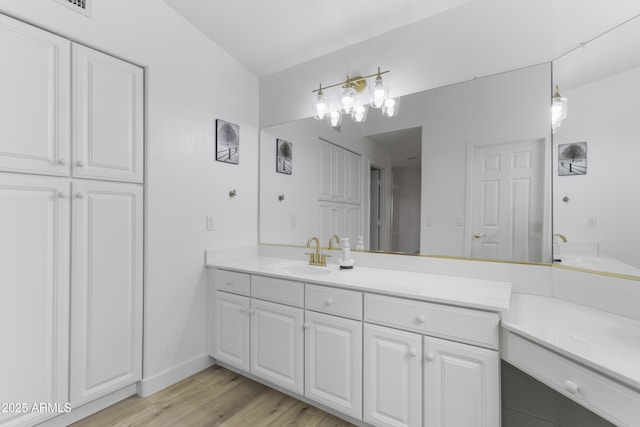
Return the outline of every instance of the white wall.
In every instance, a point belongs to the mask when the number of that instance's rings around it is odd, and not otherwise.
[[[638,175],[638,161],[640,154],[640,71],[639,67],[561,93],[568,99],[568,115],[554,135],[553,164],[554,208],[554,232],[565,234],[570,243],[596,243],[601,255],[610,256],[640,269],[640,179]],[[587,174],[578,176],[558,176],[557,164],[558,144],[587,141]],[[596,218],[596,227],[589,227],[589,218]],[[599,269],[598,265],[584,267]],[[565,196],[569,198],[569,203],[562,200]],[[615,271],[605,266],[609,271]]]
[[[51,0],[3,0],[0,7],[1,12],[145,67],[146,77],[146,245],[144,328],[144,377],[151,389],[159,387],[209,363],[206,353],[206,273],[203,256],[204,249],[254,244],[257,240],[257,211],[258,79],[161,1],[155,0],[115,0],[94,2],[92,20]],[[240,166],[235,166],[214,161],[214,124],[217,117],[240,125]],[[205,232],[205,215],[213,215],[216,231]],[[238,196],[230,201],[227,192],[236,188]],[[172,369],[180,367],[178,375]]]

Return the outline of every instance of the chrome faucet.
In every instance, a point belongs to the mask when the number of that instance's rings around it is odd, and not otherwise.
[[[309,264],[312,265],[322,266],[326,266],[326,258],[329,256],[320,252],[320,243],[318,238],[314,236],[309,238],[307,243],[307,247],[311,249],[311,245],[315,240],[315,252],[306,253],[304,254],[309,255]]]
[[[565,244],[568,241],[566,236],[562,234],[558,233],[557,234],[553,234],[552,238],[553,237],[559,237]]]
[[[333,246],[333,245],[334,240],[337,245],[341,244],[340,243],[340,239],[338,235],[336,234],[332,234],[329,239],[328,249],[330,250],[334,249]]]

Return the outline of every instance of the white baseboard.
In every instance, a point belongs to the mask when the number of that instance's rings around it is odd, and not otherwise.
[[[209,355],[203,354],[169,369],[147,378],[143,378],[137,385],[137,394],[142,397],[147,397],[177,382],[213,365],[214,361]]]

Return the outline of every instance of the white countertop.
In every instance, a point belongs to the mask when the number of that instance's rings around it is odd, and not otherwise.
[[[502,315],[502,327],[596,370],[640,390],[640,321],[635,320],[553,298],[513,293],[510,310]]]
[[[355,266],[354,270],[340,270],[336,264],[326,265],[332,272],[322,275],[286,274],[278,270],[277,266],[287,263],[298,262],[304,266],[304,261],[256,256],[252,256],[238,259],[209,261],[207,266],[267,276],[284,278],[299,281],[381,293],[389,295],[498,312],[509,310],[511,296],[511,283],[502,281],[489,280],[442,275],[419,273]]]

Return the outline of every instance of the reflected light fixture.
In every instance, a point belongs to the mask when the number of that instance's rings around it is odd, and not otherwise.
[[[382,75],[388,73],[388,70],[382,72],[379,66],[377,73],[364,76],[347,77],[345,81],[327,86],[320,84],[318,89],[311,91],[314,95],[312,105],[314,119],[322,120],[326,119],[331,127],[340,127],[343,115],[349,115],[354,122],[365,122],[370,108],[382,109],[382,115],[386,117],[394,117],[398,114],[399,98],[389,98],[389,85],[383,81]],[[337,87],[341,87],[334,102],[331,101],[325,91]],[[376,78],[369,86],[369,97],[365,100],[362,95],[367,88],[367,79]]]
[[[559,86],[556,85],[555,92],[552,98],[551,114],[552,122],[552,133],[555,133],[560,126],[562,121],[567,118],[567,98],[562,97],[559,93]]]

